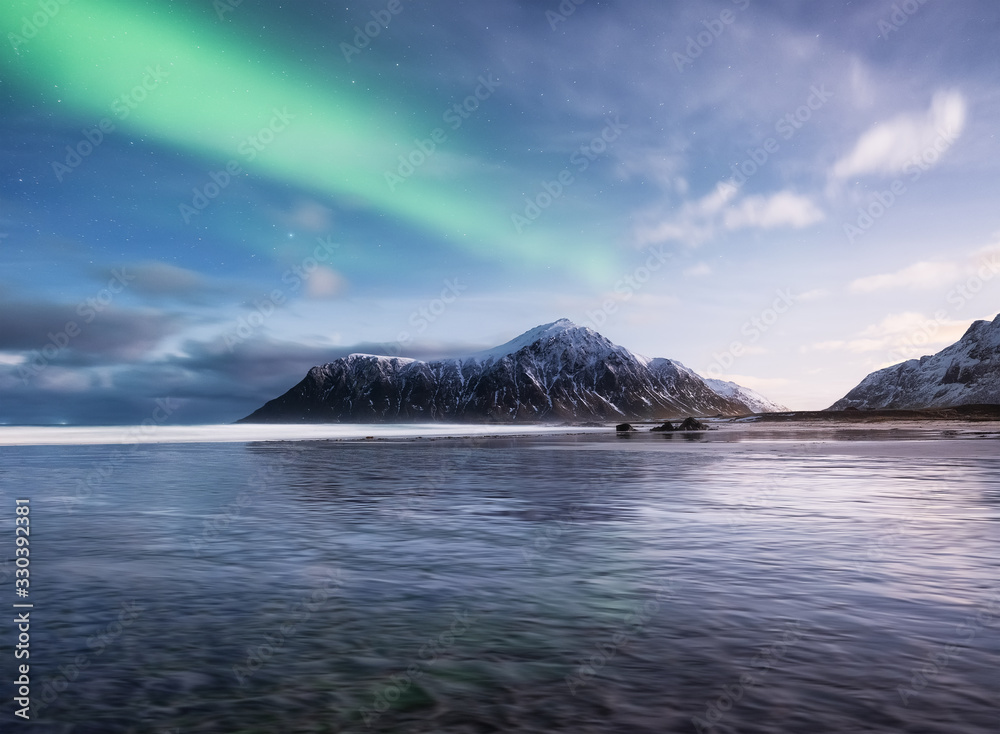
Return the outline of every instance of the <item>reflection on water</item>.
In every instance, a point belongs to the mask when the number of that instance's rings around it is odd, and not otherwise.
[[[475,732],[498,731],[551,732],[996,732],[1000,656],[1000,477],[995,440],[718,442],[705,435],[639,435],[624,440],[611,436],[445,440],[144,446],[122,459],[105,446],[6,448],[0,474],[6,507],[15,496],[32,498],[32,694],[39,731],[68,732]]]

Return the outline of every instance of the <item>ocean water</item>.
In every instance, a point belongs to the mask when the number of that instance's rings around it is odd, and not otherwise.
[[[862,432],[723,434],[683,436],[546,435],[519,437],[0,447],[0,492],[4,532],[0,589],[5,603],[30,601],[32,732],[910,732],[987,733],[1000,728],[1000,447],[997,438],[897,432],[889,441]],[[30,595],[14,599],[14,499],[30,498]],[[4,626],[4,722],[13,722],[13,624]]]

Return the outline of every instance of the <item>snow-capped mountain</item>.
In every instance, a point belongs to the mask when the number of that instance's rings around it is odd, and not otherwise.
[[[789,412],[788,408],[772,401],[755,391],[732,382],[709,378],[703,378],[707,385],[720,396],[731,399],[735,399],[747,406],[754,413]]]
[[[564,319],[532,329],[506,344],[475,354],[429,362],[357,353],[312,369],[299,384],[242,420],[248,422],[349,422],[615,420],[667,419],[693,415],[745,415],[759,411],[759,402],[746,403],[744,387],[720,395],[694,372],[668,359],[647,359],[616,345],[598,333]]]
[[[871,373],[860,384],[828,410],[842,410],[848,408],[871,409],[915,409],[940,408],[974,404],[1000,404],[1000,315],[992,321],[975,321],[959,341],[934,355],[912,360]]]

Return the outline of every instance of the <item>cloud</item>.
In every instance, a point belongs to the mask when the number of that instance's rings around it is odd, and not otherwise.
[[[934,96],[930,109],[923,113],[903,114],[883,123],[878,123],[861,135],[851,152],[836,162],[829,173],[833,180],[842,180],[855,176],[874,175],[896,175],[902,172],[907,165],[944,142],[946,149],[964,130],[967,112],[967,104],[962,94],[956,91],[941,91]]]
[[[290,211],[278,213],[279,218],[290,228],[303,230],[313,233],[322,233],[331,231],[334,225],[333,213],[329,207],[312,200],[303,200],[296,203]]]
[[[888,351],[892,345],[888,340],[878,339],[854,339],[850,340],[833,340],[821,342],[802,348],[801,352],[819,351],[861,354],[882,351]]]
[[[956,281],[960,275],[960,268],[953,262],[918,262],[897,272],[864,277],[852,281],[849,285],[849,290],[856,293],[870,293],[903,288],[919,289],[944,288]]]
[[[123,270],[134,278],[129,282],[128,287],[142,294],[154,296],[186,296],[202,292],[206,285],[204,277],[195,271],[156,261],[149,261],[127,266]]]
[[[745,199],[736,206],[728,208],[723,214],[723,223],[727,229],[733,230],[751,227],[766,229],[782,227],[804,228],[824,219],[824,214],[809,198],[789,191],[783,191],[769,197],[761,196],[753,196]]]
[[[119,359],[130,360],[142,358],[160,343],[163,338],[176,332],[179,325],[175,318],[156,311],[146,310],[128,310],[109,306],[101,309],[99,303],[91,304],[84,302],[77,307],[48,303],[7,301],[0,304],[0,312],[6,316],[0,323],[0,350],[11,352],[41,350],[50,344],[59,349],[58,361],[72,362],[79,359],[81,354],[102,359]]]
[[[688,190],[688,182],[680,173],[683,168],[684,158],[679,153],[676,144],[668,147],[653,145],[629,145],[627,140],[616,146],[615,155],[619,162],[619,174],[626,179],[636,179],[654,182],[666,191],[685,195]]]
[[[320,300],[332,299],[338,297],[346,290],[347,280],[339,272],[324,266],[319,266],[309,275],[306,284],[306,296],[311,299]]]
[[[828,297],[832,294],[828,289],[818,288],[816,289],[812,289],[799,294],[794,299],[801,302],[804,301],[814,301],[823,299]]]
[[[887,315],[880,321],[865,328],[852,339],[823,341],[801,348],[802,352],[814,351],[865,354],[881,352],[888,358],[876,363],[872,368],[877,369],[935,352],[958,341],[969,327],[969,320],[949,320],[929,317],[917,312],[902,312]]]
[[[688,277],[702,277],[712,275],[712,270],[710,266],[702,262],[684,270],[683,274]]]
[[[688,245],[699,245],[715,237],[720,230],[732,231],[749,228],[770,229],[782,227],[803,228],[823,220],[825,216],[821,209],[808,197],[784,190],[768,196],[756,195],[738,200],[739,192],[736,186],[720,184],[702,198],[686,202],[675,215],[659,222],[639,227],[636,231],[637,242],[642,246],[670,241],[678,241]]]

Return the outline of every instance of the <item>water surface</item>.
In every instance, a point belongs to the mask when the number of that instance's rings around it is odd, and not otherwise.
[[[717,440],[726,436],[552,436],[394,441],[4,447],[0,473],[5,508],[18,496],[31,498],[32,696],[40,731],[65,732],[624,732],[996,732],[1000,702],[1000,444],[993,438],[928,438],[920,433],[878,441],[867,435]],[[13,598],[11,563],[0,572]]]

